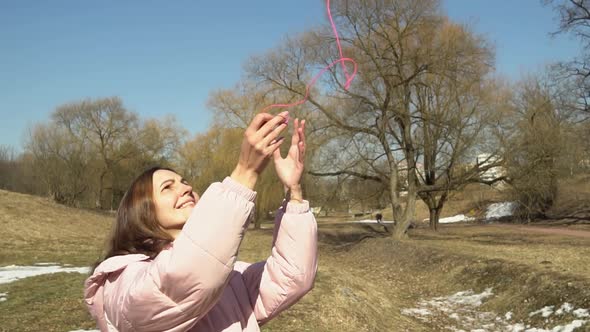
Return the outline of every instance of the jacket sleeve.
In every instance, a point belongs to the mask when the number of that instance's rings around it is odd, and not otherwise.
[[[193,210],[191,215],[171,247],[162,251],[153,261],[139,263],[134,266],[128,266],[120,277],[128,279],[117,283],[121,289],[115,290],[117,305],[110,304],[107,315],[120,331],[184,331],[205,315],[219,299],[233,269],[239,247],[250,218],[256,193],[242,186],[228,177],[221,183],[214,183],[204,193]]]
[[[266,261],[250,264],[240,262],[236,263],[236,270],[241,273],[249,295],[256,319],[260,324],[264,324],[284,310],[291,306],[312,289],[317,269],[317,226],[315,218],[309,210],[309,202],[305,201],[300,204],[293,203],[283,204],[276,214],[271,255]]]

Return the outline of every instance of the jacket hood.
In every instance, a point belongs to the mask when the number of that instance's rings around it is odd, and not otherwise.
[[[124,270],[129,264],[140,261],[149,260],[149,256],[141,254],[129,254],[127,255],[115,256],[107,259],[97,266],[92,275],[85,280],[84,295],[84,299],[92,317],[96,320],[101,331],[107,331],[107,325],[104,314],[103,303],[103,295],[104,286],[109,275],[112,273]]]

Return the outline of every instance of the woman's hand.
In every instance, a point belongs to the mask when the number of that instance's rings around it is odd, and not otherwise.
[[[285,111],[275,116],[267,113],[260,113],[256,115],[246,130],[243,139],[238,163],[231,175],[233,179],[251,189],[253,189],[259,175],[267,165],[270,157],[274,152],[278,150],[284,139],[277,136],[287,127],[286,120],[289,113]]]
[[[300,183],[303,174],[304,166],[306,144],[305,143],[305,120],[301,120],[301,122],[295,118],[291,144],[286,158],[281,158],[280,149],[276,149],[273,154],[273,157],[277,175],[282,182],[286,189],[290,190],[290,196],[291,200],[302,201],[302,195]]]

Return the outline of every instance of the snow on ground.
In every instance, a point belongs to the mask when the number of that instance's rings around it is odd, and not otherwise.
[[[554,312],[553,310],[555,306],[547,306],[535,311],[530,313],[529,316],[530,317],[535,316],[533,315],[541,314],[543,318],[544,316],[545,318],[549,317]]]
[[[455,216],[442,218],[439,219],[439,223],[453,223],[467,221],[472,221],[476,219],[474,218],[465,216],[464,214],[460,214]],[[377,222],[376,220],[372,219],[363,219],[365,220],[361,220],[351,221],[354,223],[372,223],[376,224]],[[395,222],[393,221],[384,220],[380,222],[386,224],[392,224]],[[425,222],[429,220],[430,219],[424,219]]]
[[[418,315],[421,316],[428,316],[432,314],[430,311],[430,310],[422,308],[413,308],[409,309],[404,309],[402,310],[402,314],[412,316]]]
[[[489,205],[486,211],[485,219],[488,220],[502,218],[500,217],[512,216],[517,206],[517,202],[502,202],[500,203],[494,203]]]
[[[71,273],[76,273],[87,274],[91,269],[87,267],[65,267],[72,265],[67,264],[63,266],[59,266],[59,263],[55,263],[37,263],[32,266],[17,266],[13,265],[0,267],[0,284],[4,284],[13,282],[17,280],[39,275],[64,272]],[[7,293],[0,293],[0,302],[7,301]],[[69,332],[101,332],[98,330],[75,330]]]
[[[353,221],[351,222],[358,223],[376,223],[378,222],[374,219],[365,219],[363,220],[359,220]],[[395,222],[393,221],[388,221],[384,220],[380,222],[383,223],[388,224],[392,224]]]
[[[64,267],[57,265],[47,265],[43,263],[39,263],[32,266],[19,266],[13,265],[0,267],[0,284],[10,283],[20,279],[46,274],[65,272],[70,273],[76,273],[87,274],[91,271],[89,267]]]
[[[485,216],[483,220],[492,220],[504,217],[512,216],[517,206],[517,202],[502,202],[498,203],[492,203],[487,207]],[[463,214],[452,216],[438,219],[440,224],[451,223],[464,222],[475,221],[477,218],[469,217]],[[376,219],[366,219],[362,220],[351,221],[354,223],[377,223]],[[395,221],[382,221],[381,223],[389,224],[393,224]],[[423,220],[423,222],[427,222],[430,220],[428,218]]]
[[[574,316],[575,316],[578,318],[585,318],[590,317],[590,314],[588,309],[587,309],[580,308],[573,311]]]
[[[555,313],[557,314],[555,315],[562,315],[562,314],[571,312],[574,308],[570,303],[565,302]]]
[[[491,204],[487,207],[486,212],[484,219],[487,220],[492,220],[497,219],[503,217],[512,216],[517,206],[517,202],[502,202],[500,203],[495,203]],[[462,222],[467,222],[476,220],[476,218],[470,217],[463,214],[452,216],[439,219],[439,224],[453,223]],[[354,223],[377,223],[376,219],[366,219],[362,220],[351,221]],[[381,223],[389,224],[393,224],[395,221],[382,221]],[[423,222],[427,222],[430,220],[428,218],[423,220]]]
[[[415,308],[402,309],[401,313],[415,318],[424,322],[442,321],[446,325],[445,329],[456,332],[463,332],[467,331],[476,332],[500,331],[515,332],[570,332],[586,324],[590,320],[580,319],[590,316],[587,309],[581,308],[574,310],[572,305],[566,302],[556,311],[552,310],[557,306],[547,306],[529,314],[529,317],[540,314],[545,318],[546,325],[551,315],[569,315],[573,320],[565,325],[557,325],[548,329],[541,327],[533,327],[522,322],[511,322],[513,313],[509,311],[502,316],[492,312],[479,311],[478,307],[493,295],[492,289],[488,288],[481,293],[475,293],[471,290],[460,292],[444,297],[436,297],[429,300],[420,300]]]
[[[439,221],[440,224],[447,223],[453,223],[467,221],[472,221],[476,219],[474,218],[465,216],[464,214],[460,214],[455,216],[450,217],[440,218]]]
[[[460,214],[454,216],[442,218],[439,219],[439,224],[450,223],[464,222],[473,221],[475,220],[475,218],[466,216],[464,214]],[[427,219],[423,219],[423,222],[428,222],[430,218],[425,218]]]

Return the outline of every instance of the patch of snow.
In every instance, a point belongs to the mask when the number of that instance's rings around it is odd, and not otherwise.
[[[572,305],[567,302],[564,302],[561,307],[555,312],[558,315],[562,315],[562,314],[571,312],[574,308]]]
[[[489,297],[493,295],[492,288],[488,288],[484,292],[477,294],[470,290],[443,297],[437,297],[427,300],[419,300],[416,308],[402,309],[402,314],[410,316],[425,322],[431,322],[436,319],[447,330],[457,332],[461,331],[480,332],[495,331],[518,332],[571,332],[587,323],[589,320],[576,319],[565,325],[559,325],[552,327],[535,327],[523,322],[510,322],[514,315],[510,311],[503,315],[498,315],[492,312],[486,312],[478,311],[478,307]],[[572,312],[573,306],[566,302],[557,311],[571,315],[579,314],[578,318],[590,316],[587,309],[577,309]],[[531,316],[540,315],[546,318],[553,314],[555,306],[547,306],[528,315]],[[550,320],[546,319],[544,323],[548,324]]]
[[[422,308],[413,308],[409,309],[404,309],[402,310],[402,314],[410,316],[418,315],[420,316],[424,316],[431,315],[431,314],[430,310]]]
[[[7,293],[0,293],[0,302],[3,302],[7,300]]]
[[[547,306],[540,309],[538,310],[530,313],[529,316],[530,317],[531,317],[540,313],[542,316],[543,317],[549,317],[554,312],[553,309],[556,306]]]
[[[578,328],[585,324],[588,321],[584,320],[575,320],[573,321],[567,325],[561,328],[561,331],[557,330],[557,331],[562,332],[571,332],[576,328]],[[552,330],[555,331],[557,327],[561,327],[562,326],[557,326]]]
[[[59,263],[55,262],[40,262],[42,263],[38,263],[32,264],[35,266],[49,266],[60,265]]]
[[[91,271],[89,267],[72,267],[50,266],[21,266],[12,265],[8,266],[0,267],[0,284],[10,283],[20,279],[46,274],[59,273],[63,272],[70,273],[76,273],[87,274]]]
[[[456,304],[472,306],[476,307],[481,305],[484,299],[493,295],[492,288],[487,288],[485,291],[479,294],[475,294],[472,290],[467,291],[459,292],[447,297],[443,297],[435,298],[437,300],[445,301],[451,304]]]
[[[573,311],[574,316],[578,317],[576,318],[581,318],[590,317],[590,315],[588,309],[587,309],[580,308]]]
[[[507,325],[507,330],[511,332],[520,332],[525,330],[525,325],[522,323],[518,323],[511,325]]]
[[[494,203],[489,205],[486,211],[485,219],[488,220],[495,219],[508,216],[512,216],[517,206],[517,202],[503,202],[501,203]]]
[[[449,223],[453,223],[467,221],[473,221],[476,219],[471,217],[465,216],[464,214],[460,214],[454,216],[442,218],[439,219],[439,224]],[[428,222],[430,218],[428,218],[421,220],[424,222]]]
[[[446,317],[449,317],[458,321],[462,318],[463,320],[472,322],[474,323],[482,318],[470,313],[470,309],[481,305],[484,299],[492,295],[492,289],[488,288],[483,292],[479,294],[475,294],[472,290],[460,292],[444,297],[435,297],[429,300],[422,300],[418,302],[418,308],[403,309],[402,314],[414,317],[421,320],[429,320],[429,318],[423,317],[427,315],[440,314]],[[493,318],[487,317],[488,313],[481,313],[485,316],[484,318],[493,320]]]
[[[518,332],[522,331],[529,332],[571,332],[580,327],[584,325],[587,322],[584,320],[575,320],[570,323],[564,326],[558,325],[554,327],[551,329],[535,328],[531,328],[521,329],[521,326],[519,326],[519,329],[514,329],[508,331],[514,332]]]
[[[455,216],[450,217],[442,218],[439,219],[439,223],[443,224],[444,223],[453,223],[467,221],[472,221],[476,219],[474,218],[465,216],[464,214],[460,214]]]
[[[365,219],[363,220],[359,220],[353,221],[351,222],[358,223],[376,223],[378,222],[374,219]],[[380,222],[382,223],[391,224],[395,223],[393,222],[395,221],[388,221],[384,220]]]

